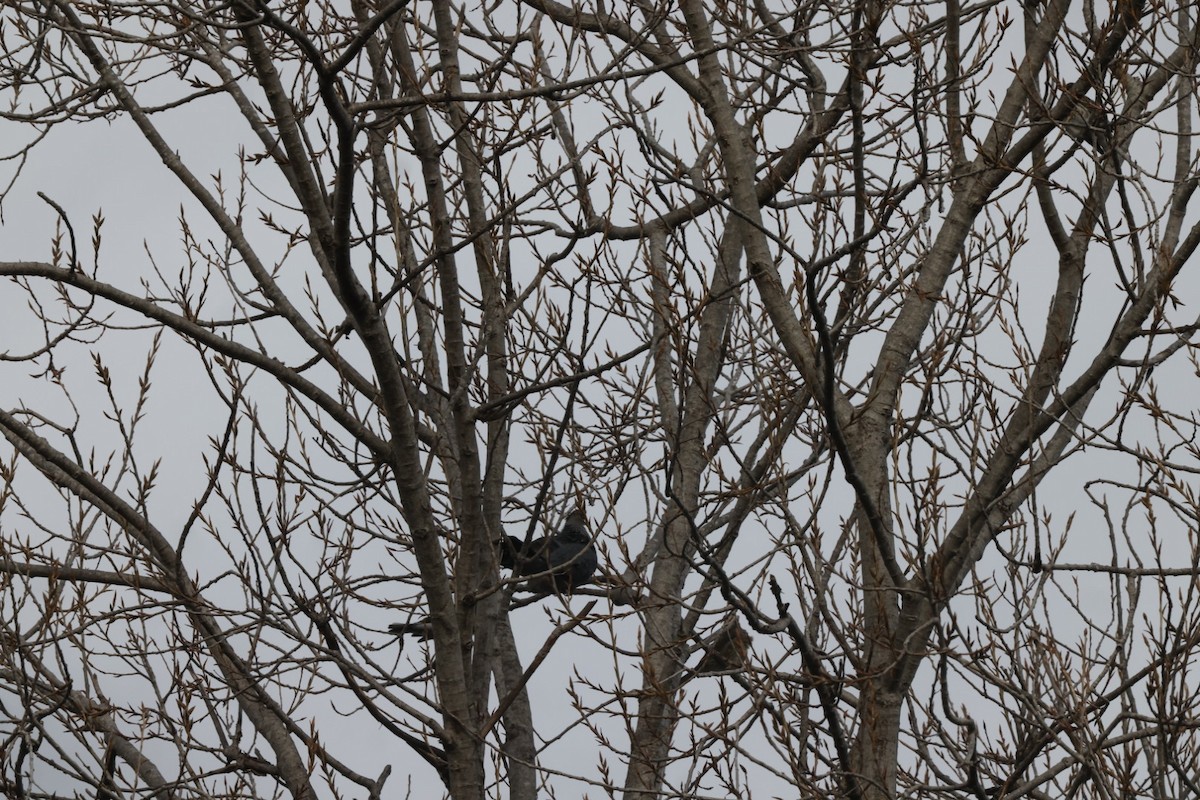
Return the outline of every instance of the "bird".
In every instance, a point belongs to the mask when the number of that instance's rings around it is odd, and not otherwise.
[[[397,637],[401,653],[403,649],[405,636],[413,636],[419,641],[427,641],[433,638],[433,628],[432,621],[429,615],[416,620],[404,623],[393,623],[388,626],[388,630]]]
[[[499,553],[501,566],[511,570],[515,576],[530,578],[525,587],[534,592],[557,593],[569,593],[590,581],[598,566],[598,559],[592,540],[587,531],[586,518],[582,509],[577,508],[568,515],[558,533],[548,537],[544,536],[525,542],[517,537],[506,535],[500,542]]]
[[[705,653],[694,669],[693,674],[698,676],[709,675],[724,675],[742,671],[746,665],[748,652],[751,641],[750,636],[735,618],[731,618],[714,634],[706,639],[703,645]]]
[[[433,636],[432,620],[427,616],[414,621],[403,623],[392,623],[387,627],[390,632],[399,636],[410,635],[414,636],[420,640],[425,641],[431,639]]]
[[[585,513],[577,508],[568,515],[558,533],[548,537],[543,536],[526,542],[516,536],[504,535],[497,543],[500,565],[512,571],[515,576],[529,578],[524,587],[530,591],[542,594],[568,594],[590,581],[598,566],[598,558],[591,538],[587,532]],[[432,620],[427,616],[409,622],[389,624],[388,630],[403,642],[404,636],[411,636],[424,642],[433,637]]]

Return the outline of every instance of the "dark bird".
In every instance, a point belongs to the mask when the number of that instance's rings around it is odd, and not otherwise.
[[[561,530],[553,536],[537,538],[526,543],[517,537],[505,535],[497,543],[501,566],[511,570],[515,576],[529,578],[525,588],[538,593],[570,593],[576,588],[589,582],[598,567],[597,555],[592,541],[586,530],[586,517],[580,508],[568,515]],[[404,637],[409,636],[425,642],[433,637],[432,620],[427,616],[406,622],[389,624],[388,631],[400,638],[402,647]]]
[[[390,632],[399,636],[411,635],[422,641],[430,640],[433,636],[432,622],[429,617],[425,617],[416,621],[404,623],[392,623],[387,627]]]
[[[589,582],[598,566],[597,555],[592,541],[586,530],[586,517],[581,509],[577,509],[568,515],[560,531],[550,537],[540,537],[527,542],[513,536],[505,536],[500,542],[500,565],[509,569],[517,576],[530,577],[526,588],[536,592],[570,593],[576,588]]]

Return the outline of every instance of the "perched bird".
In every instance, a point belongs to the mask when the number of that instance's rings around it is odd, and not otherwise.
[[[517,537],[506,535],[496,542],[501,566],[511,570],[515,576],[529,578],[525,585],[530,591],[545,594],[568,594],[590,581],[598,566],[598,558],[592,541],[586,530],[586,518],[581,508],[568,514],[560,531],[552,536],[539,538],[526,542]],[[427,616],[406,622],[389,624],[388,630],[403,642],[404,637],[410,636],[423,641],[433,638],[432,620]]]
[[[729,674],[743,670],[746,665],[748,651],[751,641],[749,634],[742,628],[736,618],[731,618],[716,633],[706,639],[703,645],[705,653],[692,672],[696,675],[714,675]]]
[[[597,555],[592,541],[586,530],[586,517],[581,509],[577,509],[568,515],[560,531],[550,537],[540,537],[527,542],[513,536],[505,536],[500,542],[500,565],[512,570],[514,575],[530,577],[526,587],[535,592],[569,593],[590,581],[598,565]]]
[[[429,617],[424,617],[416,621],[404,623],[393,623],[388,626],[389,631],[400,636],[411,635],[423,641],[433,638],[432,622]]]
[[[411,636],[420,641],[427,641],[433,637],[433,628],[431,619],[427,616],[416,620],[404,623],[393,623],[388,626],[389,632],[397,636],[401,652],[403,651],[405,636]]]

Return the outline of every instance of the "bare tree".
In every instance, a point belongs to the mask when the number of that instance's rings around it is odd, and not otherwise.
[[[234,2],[199,4],[15,0],[0,13],[7,186],[1,210],[28,218],[43,168],[107,125],[129,133],[114,161],[150,156],[174,188],[137,197],[137,171],[105,196],[180,209],[177,235],[141,229],[47,190],[39,207],[58,233],[0,265],[22,307],[7,324],[0,428],[10,446],[0,463],[0,785],[10,797],[427,796],[439,782],[447,796],[800,797],[1175,797],[1199,795],[1196,677],[1200,640],[1196,382],[1197,279],[1185,269],[1200,239],[1195,209],[1196,4],[1030,2],[654,3]],[[581,509],[602,558],[591,583],[540,579],[522,553]]]

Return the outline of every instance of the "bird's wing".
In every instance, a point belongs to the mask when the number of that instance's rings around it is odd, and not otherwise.
[[[552,567],[551,555],[552,541],[548,542],[545,537],[539,537],[528,542],[521,548],[514,571],[517,575],[531,575],[548,571]]]

